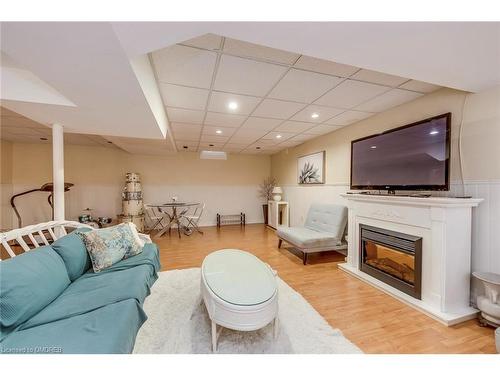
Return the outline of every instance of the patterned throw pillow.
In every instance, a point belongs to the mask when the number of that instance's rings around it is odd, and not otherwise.
[[[82,239],[89,254],[94,272],[98,272],[122,260],[141,253],[145,243],[140,239],[136,228],[133,223],[124,223],[108,228],[100,229],[78,234]]]

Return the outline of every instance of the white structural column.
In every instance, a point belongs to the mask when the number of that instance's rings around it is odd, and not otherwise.
[[[53,178],[54,190],[53,194],[54,214],[54,220],[64,220],[65,218],[64,184],[64,139],[63,126],[59,124],[53,124],[52,129],[52,139],[53,161]]]

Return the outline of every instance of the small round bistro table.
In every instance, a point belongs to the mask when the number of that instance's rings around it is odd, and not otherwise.
[[[212,346],[213,353],[217,351],[217,340],[221,330],[217,331],[217,325],[231,329],[242,331],[250,331],[257,330],[273,322],[274,338],[278,331],[278,292],[275,272],[265,263],[255,256],[245,251],[234,249],[223,249],[210,254],[203,260],[201,275],[201,290],[204,302],[211,320]]]
[[[173,224],[177,224],[178,235],[181,239],[181,220],[183,216],[191,207],[199,205],[199,202],[168,202],[170,203],[149,204],[150,207],[157,207],[164,217],[168,219],[168,224],[162,228],[155,236],[155,238],[159,238],[169,230]],[[161,218],[154,224],[153,229],[161,222],[163,218]],[[167,212],[170,208],[171,213]],[[178,209],[182,210],[179,214]]]

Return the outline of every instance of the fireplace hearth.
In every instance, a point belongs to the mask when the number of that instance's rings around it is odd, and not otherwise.
[[[360,227],[360,270],[401,291],[417,299],[421,299],[422,249],[422,238],[406,234],[361,224]]]

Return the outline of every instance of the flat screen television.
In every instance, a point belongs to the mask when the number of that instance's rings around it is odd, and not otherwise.
[[[381,133],[355,140],[351,142],[351,189],[384,190],[449,190],[450,131],[451,123],[451,113],[447,113]]]

